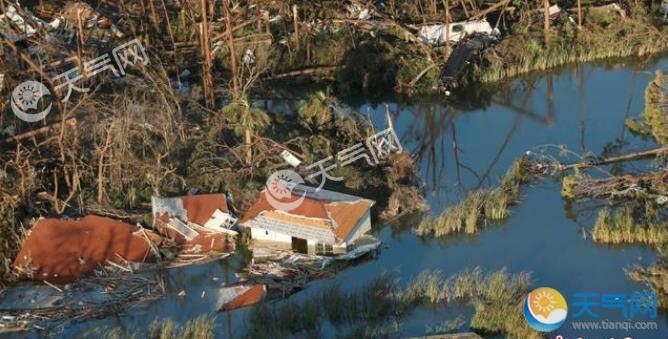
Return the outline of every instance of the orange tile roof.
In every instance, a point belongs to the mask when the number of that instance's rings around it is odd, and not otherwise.
[[[362,218],[372,205],[371,201],[365,200],[361,200],[349,203],[347,202],[340,202],[330,203],[326,205],[326,208],[337,225],[335,232],[336,238],[343,240],[347,238],[354,229],[358,222]]]
[[[322,201],[305,197],[303,202],[295,209],[288,212],[291,214],[314,218],[328,219],[327,213],[323,205]],[[260,212],[274,210],[276,209],[268,202],[265,194],[265,190],[262,190],[258,199],[246,212],[239,222],[242,223],[256,217]],[[294,194],[289,198],[277,200],[283,203],[288,203],[296,201],[302,196]]]
[[[253,219],[261,214],[269,217],[289,221],[302,226],[323,229],[329,228],[339,241],[345,240],[350,234],[369,208],[375,203],[371,200],[360,198],[349,196],[351,200],[347,201],[333,201],[325,199],[317,199],[307,196],[304,197],[304,201],[296,208],[288,212],[276,212],[276,210],[269,202],[263,189],[258,199],[248,210],[239,221],[239,225]],[[291,197],[278,200],[281,202],[286,203],[297,201],[302,196],[297,193],[292,193]],[[303,217],[321,219],[321,221],[303,218]],[[332,222],[335,222],[336,228]]]

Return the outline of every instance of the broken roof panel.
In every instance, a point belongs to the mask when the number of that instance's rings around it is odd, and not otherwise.
[[[216,229],[203,227],[205,225],[215,223],[222,213],[230,215],[225,194],[203,194],[198,195],[164,198],[152,197],[154,222],[160,233],[172,239],[181,247],[181,251],[191,253],[225,252],[234,250],[236,246],[235,242],[236,232],[220,227]],[[183,222],[184,227],[173,227],[179,224],[171,218],[175,218]]]
[[[219,298],[218,302],[220,311],[225,312],[253,305],[263,300],[266,294],[266,286],[263,284],[239,284],[241,285],[230,286],[222,288],[219,292]]]
[[[185,222],[189,222],[201,225],[205,225],[217,210],[227,213],[229,213],[226,196],[223,194],[205,194],[199,195],[166,198],[156,197],[152,197],[153,211],[153,215],[155,219],[162,218],[164,222],[170,217],[176,217]]]
[[[72,281],[93,271],[108,260],[119,264],[124,260],[135,262],[153,261],[154,257],[149,244],[143,236],[135,234],[138,228],[132,225],[98,216],[91,215],[77,220],[55,219],[39,219],[31,230],[14,262],[15,269],[23,273],[32,274],[33,279],[60,282]]]

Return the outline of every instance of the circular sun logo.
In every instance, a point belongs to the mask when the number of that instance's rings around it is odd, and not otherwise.
[[[38,103],[42,98],[51,94],[47,87],[43,84],[39,82],[30,80],[32,81],[26,81],[20,84],[13,90],[10,102],[14,114],[19,118],[27,122],[35,122],[44,119],[49,113],[52,107],[52,103],[50,103],[42,112],[28,113],[29,109],[32,112],[38,110]]]
[[[524,305],[524,314],[526,319],[530,326],[539,331],[544,332],[550,332],[556,330],[565,321],[567,314],[567,304],[565,298],[557,290],[547,287],[542,287],[534,290],[527,295]]]
[[[542,313],[548,313],[552,311],[555,307],[555,299],[553,295],[545,291],[541,291],[536,294],[533,298],[532,302],[536,308]]]
[[[304,195],[295,197],[293,194],[293,190],[300,184],[304,184],[303,178],[297,173],[291,170],[281,170],[272,174],[267,180],[264,195],[271,206],[278,210],[285,211],[290,211],[300,206],[304,199]]]

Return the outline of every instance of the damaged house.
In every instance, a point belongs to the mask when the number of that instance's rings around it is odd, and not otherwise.
[[[371,230],[371,220],[370,211],[375,202],[371,200],[351,195],[321,189],[317,190],[313,188],[301,185],[297,185],[292,191],[290,197],[283,198],[281,202],[293,204],[297,203],[295,208],[288,211],[275,209],[268,199],[272,199],[267,189],[263,190],[259,198],[250,208],[239,222],[240,226],[249,229],[252,240],[256,244],[263,244],[307,254],[330,255],[347,253],[355,248],[355,242],[363,235]]]
[[[230,230],[237,220],[232,214],[229,209],[226,196],[222,194],[204,194],[178,197],[152,197],[152,212],[154,219],[154,226],[160,233],[176,242],[184,253],[228,252],[235,250],[237,232]]]

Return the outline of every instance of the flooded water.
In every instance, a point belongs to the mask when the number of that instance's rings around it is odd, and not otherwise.
[[[617,66],[585,65],[567,67],[551,74],[516,80],[493,96],[470,98],[452,97],[408,103],[389,103],[402,144],[419,160],[421,176],[433,216],[461,199],[468,190],[496,184],[515,158],[539,145],[564,145],[574,152],[600,154],[615,140],[624,140],[624,151],[646,149],[655,145],[631,135],[624,128],[624,118],[637,115],[644,107],[644,89],[657,69],[668,67],[668,57],[640,66]],[[486,272],[507,268],[510,273],[531,272],[534,287],[547,286],[557,289],[568,299],[572,294],[581,292],[630,294],[645,287],[627,279],[624,270],[635,265],[651,265],[657,258],[655,250],[640,246],[612,247],[594,243],[588,233],[594,225],[595,211],[578,211],[578,206],[566,206],[560,195],[560,182],[545,178],[523,189],[521,202],[505,222],[488,226],[475,235],[456,235],[442,239],[420,239],[410,231],[420,222],[417,216],[403,217],[389,225],[375,224],[373,233],[384,242],[384,247],[377,259],[362,262],[330,279],[316,281],[289,299],[300,300],[335,284],[347,289],[355,289],[374,277],[387,272],[395,272],[405,281],[426,269],[437,269],[447,276],[478,266]],[[169,292],[165,298],[146,306],[137,306],[118,318],[99,320],[70,327],[63,334],[73,335],[100,325],[120,325],[140,330],[156,317],[183,321],[204,313],[215,314],[216,290],[226,281],[235,281],[234,273],[243,267],[245,261],[238,255],[218,262],[170,270],[166,275]],[[467,330],[472,308],[422,308],[414,311],[398,325],[397,337],[424,335],[428,326],[464,315],[467,322],[460,330]],[[664,338],[668,337],[667,315],[659,313],[658,329],[650,331],[574,331],[569,318],[553,336],[600,338]],[[239,337],[246,332],[248,309],[217,315],[218,337]],[[355,104],[361,112],[367,113],[380,129],[385,125],[385,105]],[[325,324],[321,333],[327,337],[335,337],[335,329]],[[624,320],[619,312],[609,311],[608,320]],[[175,296],[182,289],[187,293],[185,297]]]

